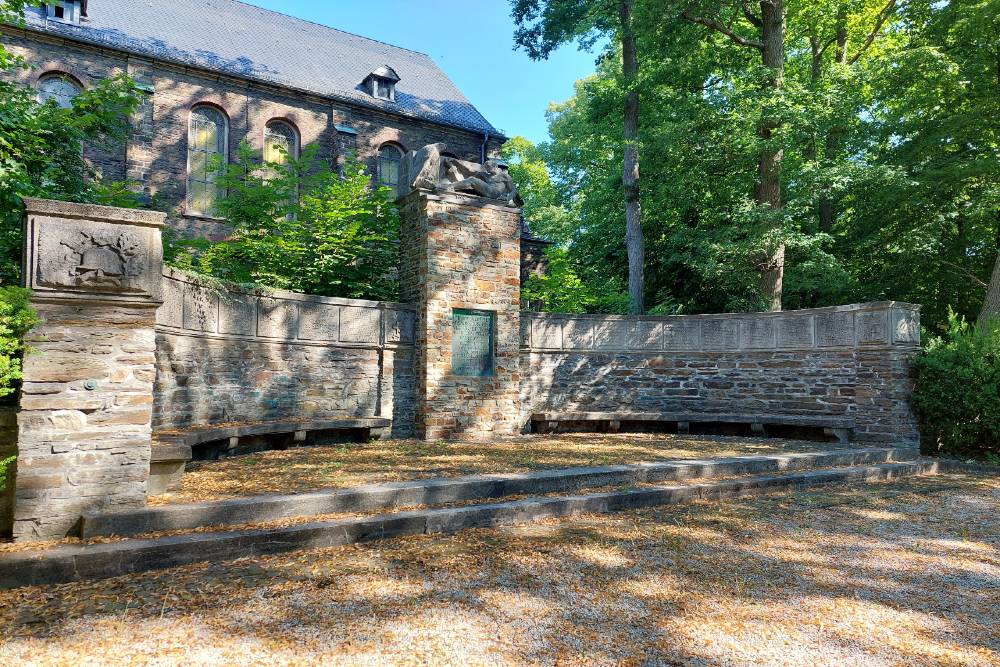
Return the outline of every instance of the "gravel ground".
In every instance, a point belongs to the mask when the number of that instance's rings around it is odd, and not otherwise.
[[[695,458],[763,454],[831,449],[839,446],[835,443],[719,436],[681,436],[669,434],[566,434],[554,436],[525,436],[486,443],[430,442],[403,440],[387,440],[364,444],[297,448],[188,464],[181,491],[152,498],[150,505],[197,502],[267,493],[287,493],[425,478],[488,473],[515,472],[586,465],[606,465],[679,458]]]
[[[474,530],[451,536],[426,536],[220,564],[201,564],[102,581],[0,592],[0,665],[88,664],[221,665],[453,664],[458,665],[998,665],[1000,654],[1000,479],[967,475],[942,475],[881,483],[570,519],[499,530]]]

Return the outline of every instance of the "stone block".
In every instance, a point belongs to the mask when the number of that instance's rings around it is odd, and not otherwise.
[[[777,317],[759,316],[758,317],[746,318],[742,320],[742,329],[743,347],[747,349],[772,349],[776,347],[776,329],[775,325]]]
[[[809,315],[783,314],[777,318],[775,323],[776,333],[776,346],[780,349],[806,349],[814,347],[814,317]]]
[[[702,337],[701,320],[687,320],[680,318],[670,318],[663,323],[663,350],[699,350],[702,345]]]
[[[388,309],[384,312],[385,322],[385,342],[397,344],[411,344],[414,342],[415,314],[412,310],[400,309]]]
[[[641,320],[636,322],[629,345],[633,348],[639,350],[660,350],[663,344],[663,333],[664,325],[658,322],[646,321]]]
[[[633,340],[633,333],[635,326],[635,321],[612,319],[610,320],[595,320],[594,325],[594,348],[600,349],[627,350]]]
[[[330,304],[315,302],[299,302],[299,312],[298,338],[302,340],[317,341],[337,341],[340,334],[341,324],[341,308]]]
[[[891,312],[892,322],[892,342],[900,344],[920,344],[920,323],[919,310],[915,309],[893,308]]]
[[[296,303],[287,300],[264,297],[260,297],[258,301],[257,334],[261,337],[292,340],[296,338],[298,330],[298,309]],[[313,323],[315,330],[310,333],[319,334],[323,325],[318,323],[314,319]]]
[[[563,348],[563,321],[557,318],[543,317],[531,320],[531,334],[532,346],[536,349],[559,349]]]
[[[211,290],[188,283],[184,287],[183,318],[183,328],[188,330],[212,333],[218,331],[219,298],[218,294]]]
[[[563,341],[563,345],[565,349],[593,349],[595,346],[595,321],[590,319],[566,318],[563,323],[563,329],[562,333]]]
[[[703,319],[702,324],[702,347],[706,350],[738,350],[740,339],[740,320],[732,318],[718,319]]]
[[[341,306],[340,337],[341,342],[356,343],[379,344],[381,336],[381,321],[382,311],[376,308],[369,308]]]
[[[183,311],[184,283],[178,280],[164,276],[162,280],[161,291],[164,303],[157,309],[156,320],[157,325],[179,328],[183,327]]]
[[[818,314],[815,319],[816,335],[816,346],[821,347],[853,347],[855,342],[854,312],[849,311]]]
[[[255,336],[257,331],[257,297],[253,295],[231,291],[227,291],[220,297],[219,306],[219,333],[242,336]]]
[[[869,344],[887,344],[890,342],[889,337],[889,312],[884,310],[878,310],[876,311],[864,311],[858,312],[856,317],[857,333],[857,342],[862,345]]]

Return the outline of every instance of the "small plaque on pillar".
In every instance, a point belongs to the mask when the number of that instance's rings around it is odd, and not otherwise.
[[[454,375],[470,377],[488,377],[494,375],[495,341],[495,312],[456,309],[453,314],[452,366]]]

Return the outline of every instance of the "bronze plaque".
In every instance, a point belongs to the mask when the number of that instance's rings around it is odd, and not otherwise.
[[[495,313],[487,311],[479,311],[455,309],[453,313],[452,365],[454,375],[460,376],[483,377],[492,376],[494,372]]]

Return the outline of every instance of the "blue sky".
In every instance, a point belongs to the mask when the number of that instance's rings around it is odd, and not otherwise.
[[[472,0],[464,3],[442,0],[244,0],[256,5],[431,55],[480,111],[496,126],[510,136],[523,135],[537,142],[547,139],[545,112],[551,101],[564,101],[573,95],[573,83],[595,71],[596,53],[581,52],[573,45],[562,48],[546,61],[533,62],[521,51],[513,52],[513,26],[507,0]]]

